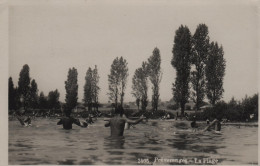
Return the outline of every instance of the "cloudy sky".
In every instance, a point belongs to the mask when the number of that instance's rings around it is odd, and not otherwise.
[[[151,55],[154,48],[158,47],[161,53],[163,77],[160,86],[161,100],[169,100],[172,96],[172,87],[176,74],[171,64],[173,41],[175,32],[181,24],[188,26],[193,35],[198,24],[204,23],[208,26],[210,41],[216,41],[224,47],[224,56],[227,62],[226,73],[224,80],[224,94],[223,99],[227,101],[233,96],[237,99],[243,98],[246,94],[251,95],[257,92],[257,12],[256,1],[252,1],[232,3],[228,1],[192,1],[165,1],[101,1],[78,0],[72,1],[56,1],[12,0],[9,10],[9,74],[13,79],[15,85],[17,85],[20,70],[25,63],[29,65],[31,78],[36,80],[39,91],[43,91],[46,96],[50,90],[58,89],[61,94],[60,100],[64,102],[65,94],[65,82],[69,68],[74,67],[78,70],[79,101],[82,100],[85,74],[88,68],[97,65],[100,76],[100,102],[108,102],[108,84],[107,77],[113,59],[121,55],[128,61],[129,74],[125,101],[135,101],[131,94],[132,77],[136,68]]]

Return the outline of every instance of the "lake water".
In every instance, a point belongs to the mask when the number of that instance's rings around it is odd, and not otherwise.
[[[58,119],[51,119],[40,118],[32,121],[32,127],[22,127],[16,119],[9,121],[9,164],[29,165],[44,164],[54,164],[71,165],[69,164],[83,165],[104,164],[108,165],[115,164],[129,164],[133,165],[144,164],[162,164],[166,165],[171,164],[239,164],[258,164],[258,124],[243,124],[239,125],[235,124],[226,125],[222,125],[221,135],[213,132],[194,132],[186,126],[191,122],[174,121],[152,120],[136,125],[134,129],[125,130],[123,138],[113,139],[109,137],[110,133],[110,128],[104,128],[104,119],[99,119],[92,125],[87,128],[81,128],[75,125],[72,130],[65,130],[60,126],[56,126]],[[199,124],[204,126],[207,124]]]

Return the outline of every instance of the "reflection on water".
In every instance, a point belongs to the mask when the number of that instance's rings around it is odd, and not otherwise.
[[[208,158],[217,159],[219,164],[258,164],[257,154],[258,150],[257,134],[258,125],[239,125],[235,124],[222,126],[222,134],[216,134],[213,132],[195,132],[189,129],[189,124],[184,121],[172,121],[152,120],[144,124],[138,124],[135,129],[125,130],[125,137],[114,138],[110,136],[110,129],[104,127],[104,122],[101,118],[95,123],[87,128],[81,128],[74,125],[72,130],[64,130],[59,126],[56,125],[57,120],[53,119],[44,119],[40,118],[32,122],[32,127],[21,127],[18,121],[15,120],[9,121],[9,164],[31,164],[29,165],[40,164],[80,165],[106,164],[110,165],[119,164],[178,164],[177,162],[161,163],[159,162],[161,158],[170,159],[179,159],[178,161],[185,159],[192,161],[187,164],[199,164],[194,162],[194,160]],[[203,128],[205,124],[200,127]]]

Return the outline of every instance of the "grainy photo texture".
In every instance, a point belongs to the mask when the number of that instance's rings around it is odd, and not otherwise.
[[[54,0],[10,0],[8,6],[9,51],[8,90],[8,138],[8,165],[15,165],[213,165],[258,165],[258,86],[257,81],[258,61],[257,46],[258,36],[257,13],[258,7],[256,1],[174,1],[151,1],[147,0],[135,1],[122,1],[66,0],[62,1]]]

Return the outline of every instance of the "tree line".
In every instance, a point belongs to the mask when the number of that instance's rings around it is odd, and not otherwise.
[[[152,105],[153,111],[157,111],[158,107],[159,97],[159,85],[161,81],[162,76],[161,67],[160,68],[161,63],[160,50],[156,47],[153,51],[152,55],[148,58],[147,62],[142,62],[142,67],[136,69],[134,75],[132,79],[132,94],[136,99],[136,104],[139,108],[140,104],[143,111],[145,111],[148,104],[148,78],[152,84]],[[127,62],[123,57],[118,57],[114,59],[114,60],[111,66],[110,73],[108,76],[109,90],[108,95],[110,100],[114,105],[115,109],[123,108],[123,104],[126,86],[127,84],[128,71]]]
[[[58,109],[60,108],[60,104],[59,100],[60,94],[57,89],[48,93],[48,96],[45,96],[43,92],[40,92],[40,95],[38,95],[38,86],[34,78],[31,81],[30,73],[30,69],[29,67],[26,63],[21,70],[19,75],[18,86],[19,87],[14,87],[14,83],[13,82],[12,77],[9,77],[8,83],[9,85],[9,100],[8,107],[9,105],[9,110],[16,110],[20,108],[22,106],[25,111],[29,108],[34,109]]]
[[[84,106],[88,108],[89,111],[91,111],[93,107],[98,111],[99,104],[98,95],[99,97],[100,88],[98,84],[99,84],[99,76],[97,67],[96,64],[94,69],[93,69],[89,67],[86,73],[85,80],[84,91],[83,100]],[[74,108],[77,106],[78,102],[77,103],[78,97],[78,78],[77,80],[78,74],[77,69],[73,67],[74,68],[70,68],[68,72],[67,81],[65,81],[65,88],[66,92],[65,105],[64,112],[69,116]]]
[[[29,64],[25,64],[21,70],[18,83],[18,87],[14,87],[14,84],[12,78],[13,77],[9,77],[9,98],[8,102],[9,110],[16,110],[22,107],[26,111],[29,109],[58,109],[63,110],[65,114],[69,116],[74,108],[78,105],[78,87],[77,78],[78,74],[76,69],[74,67],[69,69],[66,82],[65,80],[65,87],[66,93],[65,100],[65,104],[62,104],[59,100],[60,94],[57,89],[49,92],[48,96],[45,96],[43,92],[40,92],[40,95],[38,95],[38,88],[37,84],[35,80],[31,80],[30,75],[30,69],[28,65]],[[86,82],[84,88],[84,97],[83,101],[85,106],[90,110],[94,106],[97,110],[98,106],[98,97],[100,89],[98,85],[99,81],[99,77],[97,69],[97,65],[93,70],[89,68],[86,74],[85,80]]]
[[[176,71],[176,77],[172,87],[173,99],[181,109],[182,116],[184,113],[185,105],[191,98],[194,102],[197,110],[201,107],[204,102],[206,96],[210,103],[214,105],[221,99],[224,91],[223,86],[223,81],[225,73],[226,62],[224,58],[224,54],[223,47],[216,42],[210,42],[208,27],[204,24],[199,24],[193,36],[188,27],[182,25],[175,31],[175,35],[173,43],[172,56],[171,64]],[[148,95],[149,83],[151,84],[152,96],[151,95],[152,111],[158,111],[160,83],[162,79],[161,62],[161,57],[159,48],[155,47],[151,55],[146,61],[142,62],[141,67],[135,70],[132,80],[132,94],[135,98],[138,111],[140,106],[142,111],[146,111],[148,103]],[[19,77],[18,87],[14,87],[11,76],[9,79],[9,108],[14,109],[22,105],[25,108],[29,107],[34,108],[56,108],[60,107],[59,98],[60,95],[57,89],[55,91],[51,91],[47,97],[41,92],[39,97],[36,81],[31,79],[29,75],[29,65],[24,65]],[[129,75],[128,70],[127,61],[121,56],[114,59],[111,65],[110,72],[108,75],[108,91],[107,95],[115,108],[123,107],[126,85],[127,87],[127,79]],[[99,75],[96,65],[94,69],[88,68],[85,78],[83,104],[90,110],[94,109],[98,110],[98,97],[100,89],[98,85],[99,81]],[[77,106],[78,96],[78,90],[77,69],[73,67],[69,69],[67,79],[65,82],[65,88],[66,92],[64,110],[69,114]]]
[[[226,62],[224,58],[224,54],[223,47],[216,42],[210,42],[208,27],[204,24],[199,24],[196,29],[194,35],[192,35],[188,27],[181,25],[175,32],[174,42],[172,51],[173,55],[171,62],[171,64],[176,71],[176,77],[172,89],[174,101],[177,103],[177,107],[181,107],[181,114],[184,115],[185,105],[191,98],[195,104],[196,110],[199,110],[204,103],[205,95],[212,105],[214,105],[222,98],[224,90],[223,87],[223,81],[225,73]],[[149,57],[148,62],[142,62],[142,66],[135,71],[132,81],[132,93],[136,100],[136,104],[139,110],[139,106],[141,103],[141,109],[145,112],[148,102],[147,92],[148,90],[148,77],[152,85],[152,107],[155,112],[158,108],[159,96],[159,85],[162,78],[162,74],[160,66],[161,64],[161,58],[159,49],[155,48],[151,57]]]
[[[152,102],[151,100],[152,105],[152,109],[153,111],[157,111],[158,110],[159,96],[160,96],[159,91],[159,85],[161,81],[162,77],[161,65],[161,61],[160,50],[156,47],[153,51],[152,55],[149,57],[147,61],[143,62],[142,61],[142,66],[140,68],[136,69],[134,75],[132,79],[132,94],[136,99],[136,103],[138,107],[138,111],[139,110],[139,106],[141,103],[141,110],[146,112],[146,108],[148,104],[148,95],[147,97],[148,89],[148,79],[149,79],[152,85]]]
[[[193,36],[188,27],[181,25],[175,33],[174,43],[172,52],[173,56],[171,63],[176,71],[176,78],[173,84],[173,93],[174,99],[179,105],[181,109],[181,114],[184,114],[185,105],[188,101],[190,97],[195,104],[197,110],[201,107],[206,96],[211,104],[214,106],[222,97],[224,91],[223,86],[223,81],[225,73],[226,62],[224,58],[224,54],[223,47],[216,42],[210,42],[208,33],[208,27],[204,24],[199,24]]]
[[[230,121],[247,121],[258,120],[258,94],[259,93],[255,94],[250,97],[246,96],[241,100],[235,100],[234,96],[229,102],[220,101],[214,105],[216,106],[205,109],[203,112],[200,112],[196,113],[196,119],[198,120],[202,120],[211,119],[212,121],[212,118],[226,119]],[[190,116],[191,118],[195,115],[191,114]]]

